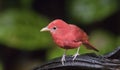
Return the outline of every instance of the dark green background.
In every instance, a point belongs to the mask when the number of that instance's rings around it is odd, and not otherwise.
[[[120,1],[118,0],[1,0],[0,3],[0,70],[30,70],[36,66],[41,64],[51,59],[62,56],[64,49],[59,48],[56,44],[54,44],[50,34],[47,32],[40,32],[40,29],[44,27],[49,24],[49,23],[55,19],[62,19],[68,23],[74,24],[82,28],[89,36],[90,41],[92,45],[97,46],[95,47],[101,51],[98,53],[95,52],[97,54],[103,54],[107,53],[111,51],[117,47],[120,46],[120,10],[119,6]],[[95,51],[89,50],[88,50],[82,45],[80,50],[80,54],[91,52]],[[70,50],[66,53],[69,55],[73,55],[76,51],[76,49],[72,49],[74,50]]]

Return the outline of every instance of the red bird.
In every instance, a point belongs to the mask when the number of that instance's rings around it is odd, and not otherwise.
[[[65,51],[63,55],[61,60],[63,65],[64,65],[65,58],[66,52],[69,48],[70,49],[78,48],[76,53],[77,54],[73,55],[73,60],[75,60],[75,58],[79,55],[79,51],[80,47],[78,47],[82,44],[86,46],[86,48],[94,50],[98,52],[98,50],[93,46],[89,43],[87,34],[81,29],[75,25],[71,24],[67,24],[67,23],[60,19],[57,19],[55,20],[50,23],[49,24],[48,26],[40,30],[41,31],[50,31],[50,32],[55,43],[60,47],[64,49],[65,49]]]

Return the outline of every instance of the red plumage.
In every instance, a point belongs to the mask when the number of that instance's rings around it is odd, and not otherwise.
[[[61,19],[57,19],[53,21],[49,24],[49,25],[41,30],[42,31],[50,31],[50,32],[55,43],[60,47],[66,49],[71,49],[80,47],[81,44],[85,45],[88,49],[93,49],[91,50],[99,51],[89,43],[87,34],[81,29],[77,26],[72,24],[68,24],[62,20]],[[78,56],[78,53],[77,54]],[[76,56],[75,57],[76,59]]]

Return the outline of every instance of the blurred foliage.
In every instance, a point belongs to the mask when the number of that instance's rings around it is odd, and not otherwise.
[[[68,5],[67,6],[67,10],[66,10],[72,18],[73,19],[80,22],[83,22],[83,24],[87,23],[85,24],[90,24],[92,22],[96,21],[100,21],[104,19],[109,16],[116,11],[118,7],[117,8],[118,5],[117,0],[68,0],[66,1]]]
[[[48,51],[47,56],[47,60],[48,60],[58,57],[62,56],[65,50],[66,49],[59,48],[57,45],[57,47]],[[87,48],[83,45],[81,45],[80,48],[79,54],[90,53],[92,52],[97,53],[95,51],[86,49]],[[66,55],[74,55],[76,53],[77,49],[78,48],[74,49],[68,49],[66,53]]]
[[[50,38],[49,34],[44,33],[40,33],[40,31],[39,31],[45,24],[47,25],[49,20],[41,15],[39,15],[30,10],[18,10],[11,9],[7,10],[1,13],[0,16],[0,42],[9,46],[10,47],[12,47],[25,50],[33,50],[43,47],[41,48],[46,47],[51,44],[51,39],[48,38]]]
[[[81,26],[85,24],[89,24],[92,29],[92,25],[94,31],[89,31],[89,28],[87,31],[89,32],[90,36],[90,41],[93,46],[94,46],[101,51],[100,52],[99,54],[103,54],[113,50],[116,46],[120,46],[120,36],[118,35],[114,35],[112,31],[105,30],[102,28],[96,29],[92,23],[96,22],[101,22],[107,18],[111,15],[115,13],[118,9],[118,0],[65,0],[65,5],[61,8],[64,9],[63,7],[66,7],[66,11],[61,13],[61,11],[57,11],[57,10],[53,12],[53,10],[48,10],[47,7],[43,7],[46,6],[48,6],[48,8],[52,8],[50,7],[56,8],[54,7],[58,8],[61,6],[56,6],[56,4],[54,4],[54,2],[51,4],[47,3],[50,1],[43,1],[44,3],[43,4],[47,4],[42,6],[43,5],[40,3],[35,3],[41,5],[35,5],[41,9],[40,12],[37,10],[35,11],[39,12],[37,14],[34,10],[37,8],[32,7],[33,5],[33,1],[42,2],[42,1],[39,0],[3,0],[1,1],[0,2],[0,43],[6,45],[7,45],[7,47],[23,50],[28,51],[33,51],[41,49],[44,49],[46,55],[42,55],[39,57],[45,59],[43,60],[53,59],[51,58],[59,57],[63,55],[64,49],[60,48],[54,44],[50,34],[47,32],[40,32],[40,29],[44,27],[49,24],[50,21],[49,20],[50,17],[46,17],[45,15],[53,15],[51,19],[52,19],[55,17],[60,17],[52,14],[60,14],[62,16],[67,16],[71,18],[69,19],[67,18],[69,21],[71,20],[82,24],[78,26]],[[38,62],[42,63],[39,61],[35,61],[29,60],[28,62],[24,62],[30,58],[24,57],[24,56],[20,58],[20,62],[18,66],[15,64],[16,66],[16,70],[17,70],[18,67],[18,70],[22,69],[22,66],[20,69],[19,67],[23,65],[24,70],[25,69],[30,67],[31,68],[33,63],[34,66]],[[87,53],[95,52],[96,53],[95,51],[86,49],[82,44],[80,51],[80,54]],[[77,49],[72,49],[67,51],[67,55],[71,55],[75,54]],[[3,67],[1,62],[0,65],[0,70],[3,70]],[[5,50],[5,56],[6,56],[10,55],[6,53],[6,51]],[[47,14],[45,14],[43,15],[41,12],[44,12]],[[27,59],[26,60],[22,60],[23,57]],[[24,64],[28,65],[24,68]],[[86,25],[82,28],[86,28],[87,30]],[[45,11],[49,11],[49,13],[47,13]],[[5,59],[9,60],[11,59],[7,58]],[[106,20],[110,20],[112,19],[108,19]],[[38,54],[39,54],[38,52],[35,56]],[[66,18],[62,18],[65,19],[67,19]],[[8,53],[10,52],[8,51],[7,51]],[[9,57],[12,58],[12,56]],[[115,22],[118,23],[120,22]],[[113,25],[108,25],[111,26]],[[25,54],[27,53],[22,53]],[[17,56],[13,57],[14,58]]]
[[[53,49],[50,49],[47,51],[47,60],[49,60],[54,58],[62,56],[63,52],[64,52],[64,49],[60,48],[58,46],[52,46],[51,48],[53,48]],[[54,47],[54,48],[53,47]]]
[[[91,33],[90,38],[92,39],[90,39],[92,44],[94,44],[94,46],[95,46],[99,49],[101,54],[104,54],[113,50],[117,45],[116,39],[115,35],[105,30],[95,30]]]
[[[30,4],[32,4],[34,0],[20,0],[20,2],[22,9],[31,9],[32,5]]]
[[[120,36],[118,36],[117,39],[117,46],[120,46]]]
[[[40,48],[45,48],[49,46],[54,46],[54,43],[53,45],[52,40],[50,34],[47,32],[41,33],[43,32],[39,32],[40,29],[45,26],[49,23],[49,20],[43,15],[39,15],[30,8],[33,1],[34,0],[20,0],[19,3],[21,7],[20,8],[16,8],[12,9],[11,7],[9,8],[6,9],[8,10],[1,11],[0,16],[0,43],[2,43],[10,47],[11,47],[24,50],[36,50]],[[66,12],[68,12],[71,17],[72,15],[72,20],[78,21],[81,22],[81,21],[85,23],[90,23],[96,21],[100,21],[104,19],[109,16],[117,10],[117,0],[69,0],[71,1],[66,0]],[[94,35],[91,35],[92,41],[94,40],[96,42],[94,43],[99,45],[98,48],[103,47],[111,46],[111,47],[116,45],[111,45],[111,44],[116,42],[114,37],[110,35],[113,35],[108,33],[103,30],[101,31],[97,30],[99,31],[93,31],[92,34]],[[11,4],[7,3],[6,4],[10,5],[15,2],[10,2],[12,0],[9,0],[10,3]],[[103,43],[99,43],[100,40]],[[56,48],[51,49],[54,50],[56,50]],[[50,51],[48,53],[52,51],[50,49]],[[104,51],[101,53],[105,53]],[[16,5],[16,4],[12,4],[14,5]],[[83,53],[85,52],[80,52]],[[97,46],[96,44],[95,46]],[[104,40],[101,40],[102,39]],[[103,42],[104,41],[106,42]],[[112,42],[113,41],[115,42]]]
[[[0,70],[4,70],[3,65],[2,61],[1,63],[0,61]]]

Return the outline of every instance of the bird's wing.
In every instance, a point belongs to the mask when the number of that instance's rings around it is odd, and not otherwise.
[[[100,50],[98,50],[88,42],[88,38],[87,35],[83,30],[78,27],[74,25],[70,25],[71,29],[72,32],[71,32],[74,36],[73,41],[76,42],[82,42],[82,44],[84,44],[86,48],[94,50],[98,52]]]
[[[70,28],[71,33],[70,31],[71,35],[75,36],[73,38],[74,41],[84,41],[88,40],[87,34],[81,29],[75,25],[71,24],[69,24]]]

